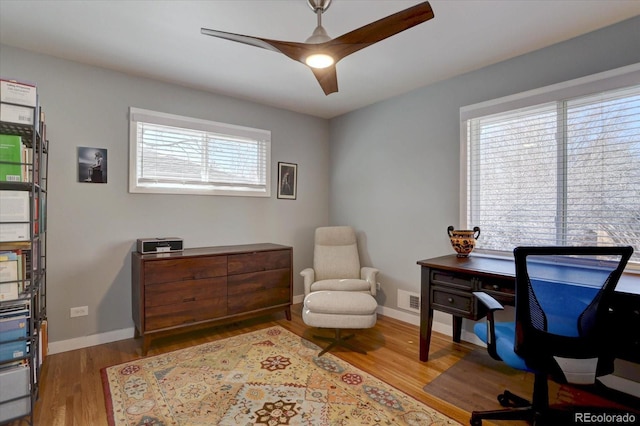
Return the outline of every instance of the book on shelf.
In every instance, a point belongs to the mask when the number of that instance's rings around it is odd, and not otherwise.
[[[22,152],[23,148],[22,139],[20,136],[14,135],[0,134],[0,181],[18,182],[22,182]]]
[[[30,125],[34,125],[34,117],[35,109],[32,107],[23,106],[10,104],[2,102],[0,105],[0,121],[18,124]]]
[[[12,303],[4,304],[0,307],[0,318],[6,318],[13,317],[26,316],[27,318],[31,318],[31,305],[29,300],[20,299]]]
[[[12,79],[6,78],[0,78],[0,101],[3,102],[22,105],[30,107],[37,107],[37,87],[34,83]]]
[[[0,223],[0,243],[4,243],[24,241],[29,241],[30,237],[29,223]]]
[[[0,242],[15,241],[22,241],[30,239],[30,192],[24,191],[0,190]]]
[[[28,222],[30,219],[30,201],[31,195],[29,191],[15,190],[0,190],[0,222]]]
[[[20,279],[21,279],[19,272],[21,269],[17,259],[13,260],[6,260],[0,261],[0,301],[4,301],[17,299],[19,296]]]
[[[24,278],[26,273],[24,255],[21,249],[10,251],[0,251],[0,301],[16,300],[24,290]]]
[[[21,169],[22,177],[22,182],[32,182],[33,180],[32,178],[34,170],[33,165],[34,158],[33,157],[33,149],[23,145],[22,152],[21,163],[22,161],[22,171]],[[37,174],[35,180],[37,183]]]

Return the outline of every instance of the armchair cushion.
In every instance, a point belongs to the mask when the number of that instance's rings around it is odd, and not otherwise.
[[[310,292],[321,291],[341,291],[364,292],[370,293],[371,289],[370,283],[364,280],[358,279],[328,279],[315,282],[311,284]]]

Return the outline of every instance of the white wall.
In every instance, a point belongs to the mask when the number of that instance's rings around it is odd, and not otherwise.
[[[48,298],[49,335],[52,346],[61,341],[102,341],[91,336],[102,333],[114,339],[131,336],[130,255],[137,238],[163,236],[183,237],[186,247],[270,242],[294,246],[294,294],[303,294],[302,281],[297,272],[312,263],[313,229],[328,224],[328,124],[326,120],[123,74],[0,45],[0,76],[37,82],[41,105],[45,108],[50,142],[48,212]],[[128,194],[128,110],[130,106],[268,130],[272,131],[272,196],[268,198],[213,196]],[[108,184],[79,183],[77,175],[77,150],[79,146],[106,148],[108,152]],[[276,199],[277,161],[298,163],[298,200]],[[69,318],[69,307],[89,306],[89,317]]]
[[[459,226],[460,151],[459,111],[460,107],[640,62],[640,16],[613,26],[513,59],[407,93],[331,120],[331,144],[330,223],[335,224],[353,224],[366,244],[368,262],[380,269],[381,294],[378,299],[386,311],[397,310],[397,289],[420,293],[420,269],[416,262],[422,259],[453,253],[446,231],[448,225]],[[435,320],[441,323],[450,323],[450,316],[437,312]],[[417,314],[407,312],[407,316],[413,316],[417,323]]]

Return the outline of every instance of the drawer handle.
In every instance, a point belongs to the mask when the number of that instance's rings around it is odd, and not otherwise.
[[[500,286],[496,284],[494,284],[493,287],[494,290],[499,290],[500,288]]]
[[[190,323],[195,322],[195,319],[191,318],[193,319],[188,319],[183,321],[183,323]]]
[[[451,297],[449,297],[448,300],[449,303],[453,303],[454,301],[455,300]]]
[[[183,299],[183,302],[191,302],[196,300],[196,297],[190,297],[192,298],[187,298]]]

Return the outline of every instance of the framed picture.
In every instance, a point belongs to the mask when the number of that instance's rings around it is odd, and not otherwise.
[[[297,164],[282,162],[278,162],[278,185],[277,198],[284,199],[290,199],[295,200],[297,195]]]
[[[86,147],[78,147],[78,181],[86,183],[107,183],[107,149]]]

